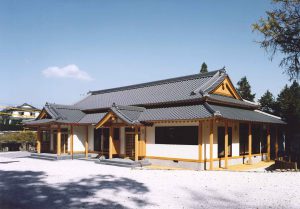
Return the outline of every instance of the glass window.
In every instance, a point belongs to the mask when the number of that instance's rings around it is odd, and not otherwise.
[[[198,145],[198,127],[196,126],[175,126],[171,127],[156,127],[155,130],[155,143],[158,144],[168,144],[189,145]]]

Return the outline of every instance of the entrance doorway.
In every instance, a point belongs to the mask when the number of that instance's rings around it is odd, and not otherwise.
[[[133,128],[125,128],[125,153],[126,157],[133,159],[134,159],[135,155],[135,129]],[[138,137],[140,140],[140,127],[138,130]]]
[[[68,129],[62,129],[61,132],[61,153],[64,154],[68,153],[68,139],[69,135],[68,134]],[[55,131],[57,130],[53,131],[53,144],[54,152],[57,153],[57,131]]]
[[[225,127],[218,127],[218,157],[220,158],[225,157]],[[228,156],[232,156],[232,127],[228,127]]]

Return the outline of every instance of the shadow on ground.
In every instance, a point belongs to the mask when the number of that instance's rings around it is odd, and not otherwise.
[[[50,185],[43,180],[47,177],[44,172],[22,171],[0,171],[0,205],[1,209],[17,209],[21,208],[28,209],[42,209],[80,208],[84,209],[105,208],[126,208],[125,206],[113,199],[98,198],[93,201],[85,201],[86,199],[93,200],[98,192],[103,192],[112,191],[116,196],[119,191],[126,191],[131,198],[125,201],[130,201],[137,207],[135,208],[145,207],[151,203],[139,197],[150,191],[144,184],[128,178],[121,178],[110,175],[98,175],[83,179],[77,182],[65,183],[57,185]]]

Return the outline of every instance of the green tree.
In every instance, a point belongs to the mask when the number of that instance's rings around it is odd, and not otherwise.
[[[208,68],[206,63],[204,61],[201,66],[200,73],[207,73],[208,72]]]
[[[245,75],[244,77],[242,77],[240,81],[236,84],[238,85],[237,90],[243,99],[248,100],[253,102],[255,97],[255,94],[252,94],[251,91],[251,87]]]
[[[258,101],[260,104],[260,109],[265,112],[269,113],[273,113],[274,111],[275,103],[275,99],[272,93],[268,90],[261,96],[261,97]]]
[[[274,10],[266,12],[267,16],[266,18],[262,18],[256,23],[252,25],[253,31],[257,31],[264,36],[263,40],[258,42],[265,50],[271,54],[271,61],[276,53],[277,52],[283,53],[283,58],[280,63],[280,67],[285,68],[285,73],[289,74],[290,80],[299,79],[300,65],[300,4],[300,0],[273,0],[274,6]]]
[[[299,130],[300,124],[300,88],[299,84],[295,80],[290,87],[286,85],[282,91],[280,93],[277,98],[276,105],[276,114],[280,115],[287,123],[288,124],[286,127],[287,133],[286,138],[287,146],[286,146],[288,151],[289,151],[292,156],[298,156],[298,161],[300,158],[300,144],[299,140],[300,134],[300,128]]]

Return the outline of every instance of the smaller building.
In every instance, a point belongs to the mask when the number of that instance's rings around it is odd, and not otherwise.
[[[31,120],[33,120],[37,118],[41,111],[41,110],[33,106],[26,103],[23,104],[15,107],[11,106],[6,107],[0,111],[0,131],[11,131],[20,130],[22,129],[22,125],[20,125],[24,122],[27,122]]]

